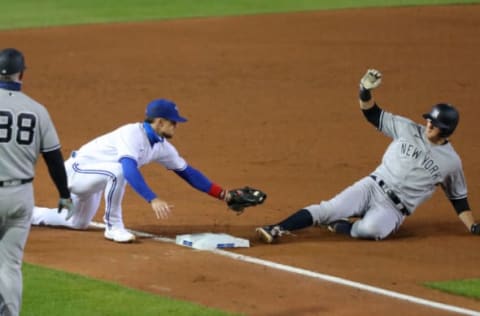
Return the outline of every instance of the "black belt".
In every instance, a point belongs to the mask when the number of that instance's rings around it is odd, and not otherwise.
[[[7,187],[16,186],[32,182],[34,178],[32,177],[33,178],[23,179],[18,179],[6,180],[0,181],[0,187]]]
[[[411,215],[410,214],[408,210],[404,205],[400,199],[392,190],[388,188],[386,184],[383,180],[379,179],[374,175],[370,175],[371,178],[378,184],[391,200],[395,205],[395,206],[403,215],[407,216]]]

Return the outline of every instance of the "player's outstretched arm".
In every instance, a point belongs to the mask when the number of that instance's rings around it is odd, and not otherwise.
[[[61,198],[70,198],[70,194],[69,190],[67,186],[67,181],[66,170],[65,170],[63,157],[60,148],[52,151],[42,153],[45,162],[48,168],[49,175],[55,184]]]
[[[159,219],[163,219],[168,218],[169,215],[173,206],[174,205],[170,205],[166,202],[158,198],[154,198],[150,203],[153,210],[158,220]]]
[[[372,97],[371,91],[379,86],[382,80],[382,74],[378,70],[372,69],[368,69],[364,76],[360,79],[359,103],[362,110],[366,110],[372,108],[375,103]]]
[[[480,224],[475,221],[474,217],[469,205],[468,198],[464,198],[460,199],[451,199],[450,201],[456,212],[459,218],[464,224],[468,231],[475,235],[480,235]]]
[[[70,192],[67,185],[67,179],[66,172],[64,164],[63,156],[60,149],[58,149],[51,151],[42,153],[44,160],[47,165],[50,177],[54,182],[57,189],[59,193],[60,197],[58,204],[58,212],[60,213],[62,209],[66,209],[67,213],[66,220],[70,219],[74,214],[74,209],[72,200],[70,196]]]
[[[247,186],[241,188],[231,189],[225,189],[210,180],[198,170],[189,165],[184,170],[175,170],[175,173],[185,180],[193,187],[209,195],[225,202],[229,208],[239,214],[243,212],[245,208],[258,205],[263,203],[267,195],[263,191]]]
[[[471,210],[467,210],[460,213],[458,216],[460,219],[471,233],[476,235],[480,235],[480,223],[476,223],[474,219],[473,214]]]

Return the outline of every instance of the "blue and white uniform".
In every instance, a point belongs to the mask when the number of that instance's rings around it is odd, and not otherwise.
[[[148,204],[158,197],[145,182],[139,170],[142,166],[152,163],[156,163],[169,170],[173,171],[193,187],[214,197],[221,199],[224,191],[221,187],[212,182],[199,171],[189,165],[179,154],[174,146],[165,138],[156,133],[148,121],[127,124],[94,139],[74,151],[69,159],[64,162],[68,177],[68,184],[71,191],[75,211],[73,216],[67,221],[62,214],[58,214],[55,210],[42,207],[34,207],[32,225],[63,226],[78,229],[87,229],[99,207],[103,195],[105,203],[105,212],[103,217],[106,227],[105,238],[119,242],[127,242],[133,240],[134,236],[125,230],[122,215],[122,203],[127,182]],[[159,99],[151,102],[147,108],[147,118],[164,117],[173,122],[186,122],[184,118],[180,117],[173,102],[163,99]],[[122,237],[113,237],[114,230]]]
[[[104,222],[109,227],[124,228],[122,217],[122,203],[126,182],[121,161],[125,158],[133,159],[139,168],[146,164],[153,162],[160,164],[170,170],[184,170],[187,164],[174,147],[167,140],[163,138],[152,146],[149,141],[145,129],[148,124],[135,123],[125,125],[111,132],[97,138],[84,145],[72,154],[72,157],[65,162],[70,188],[76,211],[71,220],[71,227],[82,229],[87,228],[98,209],[103,194],[105,199],[105,207]],[[156,196],[150,191],[142,192],[148,202]]]

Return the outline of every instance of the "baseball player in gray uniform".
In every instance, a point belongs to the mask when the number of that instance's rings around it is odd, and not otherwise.
[[[40,152],[42,153],[50,174],[60,194],[59,209],[67,208],[67,217],[72,215],[72,203],[67,185],[67,180],[58,136],[50,117],[45,107],[21,92],[22,82],[25,66],[24,57],[21,52],[13,48],[8,48],[0,51],[0,201],[0,315],[19,315],[20,311],[22,292],[22,276],[21,269],[24,247],[30,231],[30,222],[34,205],[34,195],[32,182],[35,174],[35,164]]]
[[[426,120],[426,126],[420,125],[406,118],[384,111],[374,102],[371,91],[379,86],[382,80],[381,72],[371,68],[361,79],[359,97],[360,107],[366,119],[385,135],[393,139],[384,154],[381,164],[369,175],[361,179],[328,201],[324,201],[303,208],[277,224],[257,228],[256,232],[259,238],[267,243],[271,243],[285,233],[315,225],[326,225],[331,231],[348,235],[354,238],[381,240],[396,232],[407,216],[412,215],[418,206],[432,196],[437,186],[441,187],[457,213],[459,218],[472,234],[480,235],[480,225],[475,223],[467,198],[467,190],[461,161],[448,138],[454,131],[459,121],[459,114],[453,106],[445,103],[436,104],[429,113],[422,115]]]

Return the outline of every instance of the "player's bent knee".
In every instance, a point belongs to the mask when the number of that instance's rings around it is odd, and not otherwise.
[[[331,212],[327,205],[327,202],[322,201],[320,204],[313,204],[308,206],[303,209],[305,209],[311,213],[313,220],[314,225],[316,226],[329,223],[330,221],[331,216]]]
[[[351,236],[355,238],[365,239],[378,240],[382,240],[386,238],[391,232],[386,231],[384,226],[379,223],[367,223],[362,220],[358,220],[352,227]]]
[[[89,226],[90,222],[80,221],[73,221],[70,227],[73,229],[80,230],[86,230]]]

